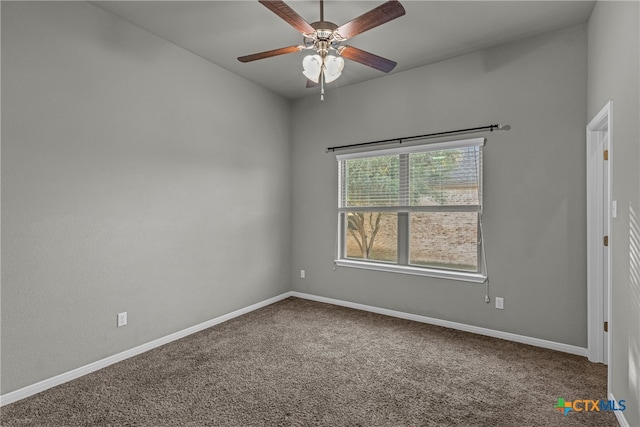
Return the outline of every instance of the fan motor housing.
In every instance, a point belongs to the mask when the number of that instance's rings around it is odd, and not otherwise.
[[[327,21],[318,21],[310,24],[315,30],[314,34],[310,35],[305,35],[305,46],[308,48],[313,47],[322,56],[326,55],[330,49],[338,49],[341,40],[335,31],[338,27],[335,23]]]
[[[310,24],[316,31],[316,36],[318,40],[330,40],[334,32],[338,27],[335,23],[330,22],[326,21],[318,21]]]

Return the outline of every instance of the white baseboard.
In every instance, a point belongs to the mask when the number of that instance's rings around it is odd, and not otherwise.
[[[587,357],[587,348],[579,347],[562,343],[505,332],[459,323],[413,314],[371,306],[303,293],[295,291],[291,291],[291,296],[356,309],[385,315],[449,328],[502,339],[559,351],[577,355]]]
[[[618,422],[621,427],[630,427],[630,425],[626,419],[625,415],[624,417],[624,412],[620,411],[614,411],[614,413]],[[608,400],[615,402],[615,407],[619,407],[618,401],[611,392],[609,395]]]
[[[284,299],[292,295],[289,291],[282,294],[221,316],[160,338],[114,355],[39,382],[0,396],[0,407],[17,401],[98,370],[113,364],[137,355],[221,323]]]
[[[489,329],[413,314],[324,297],[293,291],[289,291],[282,294],[185,329],[89,364],[0,396],[0,407],[17,401],[98,370],[113,364],[221,323],[292,296],[296,297],[380,314],[459,330],[555,350],[586,357],[588,349],[580,347]],[[624,416],[617,411],[616,415],[624,420]],[[628,425],[621,422],[622,427]]]

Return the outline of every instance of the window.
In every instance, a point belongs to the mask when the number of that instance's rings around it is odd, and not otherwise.
[[[473,139],[338,155],[339,200],[338,204],[339,226],[338,265],[480,282],[487,278],[483,267],[481,231],[482,191],[482,149],[484,138]]]

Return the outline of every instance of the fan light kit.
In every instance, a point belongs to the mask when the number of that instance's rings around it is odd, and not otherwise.
[[[303,73],[311,82],[318,83],[321,77],[325,83],[330,83],[338,78],[341,74],[344,67],[344,61],[342,57],[331,55],[326,55],[324,58],[317,54],[306,56],[303,61]]]
[[[339,78],[344,68],[346,58],[386,73],[390,72],[398,63],[348,45],[340,45],[346,40],[405,14],[405,8],[396,0],[390,0],[339,27],[335,24],[324,20],[324,0],[320,0],[320,21],[314,22],[310,24],[299,15],[283,1],[277,1],[259,0],[259,2],[292,26],[303,35],[303,45],[296,45],[239,57],[239,61],[248,62],[285,54],[299,52],[303,50],[312,50],[316,52],[305,56],[302,62],[303,74],[307,79],[307,87],[321,86],[321,100],[324,100],[324,84],[332,82]]]

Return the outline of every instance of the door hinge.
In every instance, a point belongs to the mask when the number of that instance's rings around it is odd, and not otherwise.
[[[608,150],[604,150],[603,155],[604,160],[608,160],[609,158],[609,154]]]
[[[604,236],[603,240],[604,246],[608,246],[609,241],[608,236]]]
[[[604,326],[603,324],[604,332],[608,332],[608,321],[604,321]]]

